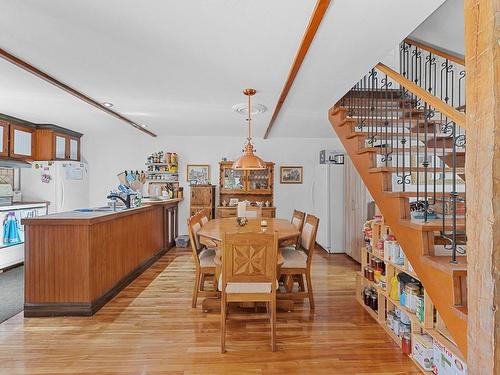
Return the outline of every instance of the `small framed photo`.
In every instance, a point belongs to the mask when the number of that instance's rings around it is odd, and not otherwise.
[[[208,184],[210,181],[210,165],[200,165],[188,164],[187,167],[186,179],[192,184],[195,182],[194,184]]]
[[[301,166],[281,166],[280,169],[280,183],[283,184],[302,184],[303,182],[303,167]]]

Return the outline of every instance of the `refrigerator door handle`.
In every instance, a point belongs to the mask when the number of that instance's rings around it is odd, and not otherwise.
[[[61,200],[60,204],[59,211],[62,211],[64,204],[65,196],[64,185],[64,181],[62,180],[60,181],[61,191]]]

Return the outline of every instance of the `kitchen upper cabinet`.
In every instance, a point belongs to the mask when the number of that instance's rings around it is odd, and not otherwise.
[[[73,132],[66,129],[54,126],[44,125],[43,128],[37,129],[37,160],[69,160],[80,161],[80,137],[83,136],[79,133]]]
[[[80,139],[83,134],[51,124],[36,124],[6,115],[0,113],[0,158],[5,158],[31,160],[69,160],[80,161]]]
[[[9,123],[5,121],[1,120],[0,121],[0,157],[4,157],[8,156],[9,150],[9,141],[8,143],[9,137]]]
[[[9,132],[9,141],[10,145],[9,150],[9,157],[13,158],[22,159],[28,159],[32,160],[34,156],[34,135],[35,129],[31,127],[19,124],[10,123]]]

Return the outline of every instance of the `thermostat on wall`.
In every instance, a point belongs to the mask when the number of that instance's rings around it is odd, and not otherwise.
[[[341,150],[321,150],[320,153],[320,164],[330,164],[343,165],[344,163],[345,153]]]

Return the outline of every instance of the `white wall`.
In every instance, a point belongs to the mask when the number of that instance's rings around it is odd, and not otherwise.
[[[133,131],[124,131],[118,136],[111,134],[85,135],[82,147],[83,157],[89,162],[90,176],[90,206],[99,206],[105,204],[107,194],[118,185],[117,174],[125,169],[142,170],[147,157],[150,153],[162,150],[179,153],[179,160],[180,181],[185,191],[185,196],[189,197],[189,188],[186,179],[186,164],[211,164],[211,184],[218,185],[219,172],[218,163],[223,156],[232,159],[240,155],[244,141],[243,137],[164,137],[152,138]],[[315,201],[324,197],[314,197],[313,191],[315,176],[318,172],[319,152],[323,149],[338,149],[343,147],[338,139],[272,138],[268,140],[255,139],[257,154],[265,160],[275,162],[275,205],[277,209],[277,217],[290,218],[294,208],[312,213]],[[279,165],[300,165],[304,167],[304,183],[295,185],[279,184]],[[180,233],[185,233],[185,226],[189,209],[189,198],[180,203],[180,214],[179,219]]]

